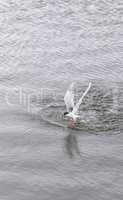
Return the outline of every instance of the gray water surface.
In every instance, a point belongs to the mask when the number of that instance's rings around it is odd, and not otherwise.
[[[75,0],[60,0],[56,1],[50,0],[0,0],[0,200],[90,200],[123,200],[123,194],[123,114],[123,1],[119,0]],[[92,87],[82,104],[81,109],[83,118],[95,125],[91,131],[87,128],[81,127],[81,130],[72,130],[67,128],[62,118],[65,108],[63,100],[64,94],[71,82],[75,82],[76,99],[84,91],[90,80],[92,83]],[[60,123],[59,127],[56,122]]]

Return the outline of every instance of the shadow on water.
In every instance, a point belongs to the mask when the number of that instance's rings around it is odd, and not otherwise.
[[[78,143],[77,139],[77,135],[76,134],[74,130],[73,132],[73,130],[68,128],[67,131],[68,131],[68,135],[64,138],[64,144],[66,153],[70,156],[69,157],[73,158],[75,155],[76,154],[80,156],[81,156],[81,154]]]

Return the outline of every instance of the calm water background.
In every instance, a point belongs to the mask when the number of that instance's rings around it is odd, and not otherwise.
[[[119,127],[119,134],[90,134],[87,132],[81,132],[73,131],[43,122],[40,116],[41,110],[43,108],[51,103],[63,103],[63,96],[69,84],[74,81],[82,85],[87,85],[88,81],[92,81],[93,85],[96,83],[105,88],[114,92],[112,112],[120,112],[120,120],[123,120],[123,95],[122,87],[123,75],[123,1],[121,0],[60,0],[56,1],[50,0],[0,0],[0,200],[75,200],[118,200],[123,199],[123,136],[122,127]]]

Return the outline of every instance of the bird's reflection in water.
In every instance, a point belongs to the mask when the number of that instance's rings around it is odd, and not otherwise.
[[[81,156],[78,144],[76,132],[73,130],[68,128],[68,130],[69,134],[64,138],[65,140],[65,149],[67,153],[70,157],[72,157],[76,154],[79,154],[77,155]]]

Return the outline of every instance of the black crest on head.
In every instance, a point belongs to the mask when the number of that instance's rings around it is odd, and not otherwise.
[[[64,116],[70,113],[68,113],[68,112],[64,112]]]

